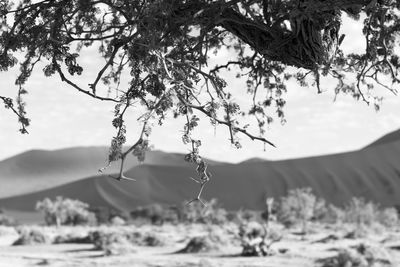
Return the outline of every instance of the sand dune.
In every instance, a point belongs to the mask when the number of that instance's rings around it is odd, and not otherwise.
[[[370,144],[371,145],[366,146],[366,148],[372,147],[384,144],[389,144],[387,143],[395,142],[400,140],[400,128],[399,130],[391,132],[387,134],[375,141]]]
[[[241,208],[260,209],[264,208],[264,196],[279,197],[287,193],[288,189],[300,187],[312,187],[315,193],[328,201],[339,205],[345,203],[353,196],[357,196],[380,203],[385,206],[400,205],[400,139],[392,138],[383,142],[379,140],[364,149],[357,151],[332,155],[280,161],[267,161],[253,160],[242,162],[238,164],[215,164],[209,168],[213,175],[212,179],[205,191],[204,199],[217,198],[228,209],[237,209]],[[28,211],[34,209],[34,203],[46,197],[54,197],[60,195],[72,198],[80,199],[94,206],[109,206],[124,211],[128,211],[139,205],[144,205],[156,202],[170,204],[179,204],[195,195],[199,186],[188,178],[196,175],[194,166],[183,162],[180,156],[174,155],[180,160],[181,164],[146,164],[134,166],[126,172],[127,176],[137,178],[138,182],[119,182],[104,176],[93,176],[60,186],[37,192],[13,197],[0,199],[0,206],[9,209]],[[168,153],[161,155],[168,157]]]
[[[82,179],[90,176],[94,176],[98,174],[98,170],[106,165],[106,159],[108,151],[108,147],[78,147],[51,151],[43,150],[31,150],[7,159],[0,162],[0,198],[24,194],[51,188]],[[185,164],[182,154],[174,153],[167,153],[159,151],[152,151],[147,154],[145,163],[159,165],[180,165]],[[138,161],[131,155],[127,160],[126,167],[129,168],[139,165]],[[107,168],[107,173],[112,173],[117,171],[119,167],[116,163]],[[220,164],[219,162],[211,161],[211,164]]]

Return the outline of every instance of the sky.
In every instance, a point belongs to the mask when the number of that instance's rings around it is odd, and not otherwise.
[[[374,108],[360,101],[356,101],[349,96],[342,95],[335,101],[329,82],[322,83],[323,94],[317,94],[316,88],[303,88],[293,83],[289,83],[288,92],[285,96],[287,103],[285,109],[287,124],[281,125],[278,121],[269,126],[265,137],[276,145],[276,148],[263,145],[239,135],[243,148],[237,149],[230,144],[228,129],[222,126],[215,128],[206,123],[194,134],[202,139],[201,156],[228,162],[237,162],[254,157],[275,160],[322,155],[350,151],[362,148],[385,134],[400,128],[400,97],[393,95],[382,89],[377,92],[385,97],[380,112],[375,112]],[[25,86],[29,93],[26,97],[28,117],[32,120],[28,135],[22,135],[18,132],[19,126],[14,114],[0,106],[0,160],[31,149],[46,149],[50,150],[78,146],[108,146],[115,131],[111,124],[113,116],[113,105],[95,100],[62,83],[57,77],[44,77],[41,65],[36,71]],[[171,152],[188,153],[188,148],[181,142],[181,132],[184,121],[170,119],[165,122],[163,126],[154,128],[150,140],[155,149]],[[347,51],[360,51],[363,47],[360,24],[345,18],[342,32],[346,34],[342,47]],[[90,52],[82,56],[80,62],[88,67],[78,81],[80,85],[85,86],[95,78],[96,71],[103,61]],[[18,88],[13,84],[18,71],[12,70],[8,72],[0,72],[0,95],[14,97]],[[128,118],[128,145],[135,142],[140,131],[140,126],[136,120],[137,114],[133,110]],[[229,80],[228,85],[232,87],[238,100],[250,98],[245,92],[245,80]],[[230,57],[229,52],[222,52],[215,60],[224,60]]]

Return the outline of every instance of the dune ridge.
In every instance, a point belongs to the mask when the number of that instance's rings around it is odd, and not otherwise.
[[[217,198],[228,210],[236,210],[241,208],[256,209],[264,209],[265,196],[278,198],[286,194],[289,189],[301,187],[311,187],[317,195],[336,205],[342,205],[350,200],[354,196],[361,197],[379,203],[383,206],[393,206],[400,205],[400,137],[382,141],[378,140],[370,145],[358,151],[322,156],[276,161],[250,160],[235,164],[212,162],[209,168],[213,176],[204,193],[204,199]],[[157,151],[150,157],[148,163],[139,165],[133,163],[126,172],[127,176],[136,178],[138,182],[116,181],[105,175],[92,175],[43,190],[19,195],[4,197],[0,199],[0,207],[13,210],[34,211],[34,203],[46,197],[62,196],[81,200],[93,206],[109,207],[123,211],[129,211],[140,205],[145,205],[153,203],[162,203],[176,205],[195,196],[199,186],[188,178],[196,175],[194,166],[184,162],[180,154],[170,154]]]

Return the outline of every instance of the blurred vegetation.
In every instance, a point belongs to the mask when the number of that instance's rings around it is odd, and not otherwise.
[[[10,216],[5,214],[3,210],[1,208],[0,210],[0,226],[16,226],[18,224],[17,220],[16,220]]]
[[[378,204],[355,197],[348,203],[341,207],[328,203],[323,199],[316,196],[310,188],[296,188],[288,191],[287,195],[277,200],[271,201],[272,205],[265,210],[259,211],[248,210],[226,211],[216,199],[211,199],[206,206],[199,202],[194,202],[189,205],[185,202],[180,205],[163,205],[157,203],[145,206],[139,206],[129,213],[125,213],[105,207],[89,207],[89,204],[80,201],[61,197],[51,200],[47,198],[37,203],[36,208],[43,213],[46,224],[51,225],[97,225],[105,224],[119,226],[133,224],[139,225],[144,224],[162,225],[166,224],[191,224],[196,223],[210,225],[225,225],[228,221],[240,225],[254,221],[268,225],[271,220],[281,224],[288,228],[299,227],[303,233],[307,232],[308,225],[312,223],[331,224],[345,224],[352,225],[356,228],[369,227],[379,225],[385,228],[394,228],[399,226],[399,211],[392,207],[382,207]],[[0,225],[15,225],[16,221],[12,218],[3,214],[0,209]]]
[[[55,200],[51,200],[48,198],[43,199],[45,200],[39,201],[36,205],[36,210],[43,212],[45,221],[49,225],[58,225],[56,226],[65,225],[93,225],[97,224],[95,214],[89,211],[89,205],[85,203],[78,200],[74,200],[58,196]]]
[[[127,213],[105,208],[90,207],[81,201],[58,197],[54,200],[45,199],[37,203],[37,209],[43,212],[46,223],[51,226],[70,225],[62,227],[40,227],[26,226],[16,227],[19,237],[13,245],[23,245],[73,243],[89,243],[106,255],[116,255],[133,253],[141,246],[163,246],[172,242],[185,242],[185,246],[177,252],[186,253],[211,252],[220,251],[231,245],[242,246],[241,256],[268,256],[281,253],[280,249],[274,250],[274,244],[279,242],[289,234],[298,234],[299,229],[303,237],[320,229],[332,229],[335,233],[315,242],[324,242],[341,238],[352,239],[363,237],[372,232],[376,233],[388,230],[398,231],[400,227],[399,213],[396,208],[384,207],[361,198],[354,197],[347,204],[340,207],[329,203],[315,195],[310,188],[300,188],[287,191],[288,195],[276,200],[267,197],[265,210],[254,211],[250,210],[227,211],[214,198],[204,206],[199,202],[174,206],[155,204],[139,207]],[[371,262],[368,255],[375,251],[371,248],[361,248],[339,251],[336,256],[324,262],[325,266],[362,266],[355,263]],[[0,213],[0,223],[6,225],[14,225],[15,220]],[[340,229],[341,237],[336,231]]]
[[[47,232],[42,228],[38,227],[27,227],[26,226],[22,227],[16,228],[19,235],[19,238],[12,244],[15,245],[32,245],[43,244],[47,244],[51,243],[51,239]]]

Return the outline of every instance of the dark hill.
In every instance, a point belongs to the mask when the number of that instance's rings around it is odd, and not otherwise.
[[[335,204],[343,204],[354,196],[362,197],[380,203],[385,206],[400,205],[400,141],[395,141],[390,143],[377,146],[368,147],[359,151],[325,156],[279,161],[255,161],[209,166],[213,176],[205,191],[204,199],[217,198],[227,209],[237,209],[242,208],[263,209],[265,196],[274,197],[279,197],[287,193],[288,189],[300,187],[312,187],[316,194]],[[136,178],[138,182],[118,182],[104,176],[95,176],[43,191],[16,197],[0,199],[0,206],[9,209],[32,210],[35,202],[46,197],[53,197],[60,195],[67,197],[80,199],[94,206],[107,206],[116,208],[120,210],[128,211],[139,205],[154,203],[179,204],[195,195],[199,186],[188,178],[195,177],[194,167],[188,164],[174,165],[147,165],[134,166],[126,172],[127,176]]]
[[[98,175],[98,170],[106,165],[106,160],[108,151],[108,147],[78,147],[72,148],[48,151],[49,150],[31,150],[7,159],[0,162],[0,197],[5,197],[19,195],[54,187],[80,180],[86,177]],[[169,153],[158,151],[152,151],[147,153],[145,163],[150,164],[171,166],[187,164],[183,161],[184,155],[177,153]],[[130,168],[138,165],[137,159],[132,156],[127,159],[126,167]],[[119,165],[114,163],[110,167],[107,171],[109,173],[117,172]],[[211,161],[211,164],[220,164],[215,161]]]
[[[370,144],[371,145],[366,146],[366,148],[373,147],[377,146],[394,142],[400,141],[400,129],[398,130],[387,134]]]

